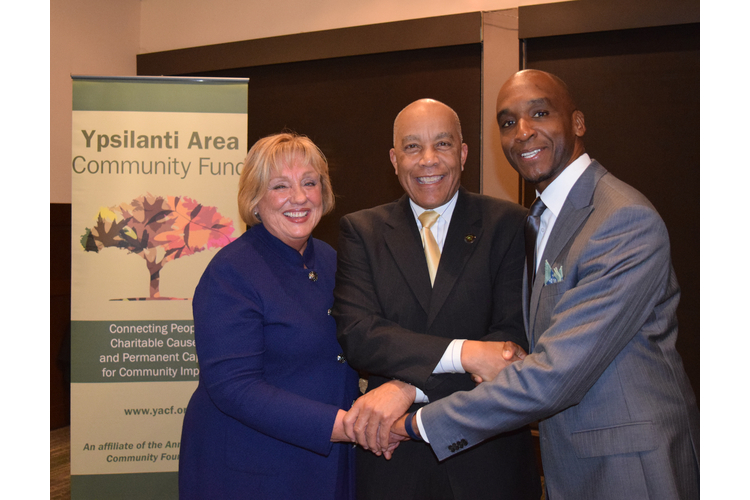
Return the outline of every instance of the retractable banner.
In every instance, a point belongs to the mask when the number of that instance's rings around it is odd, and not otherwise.
[[[192,296],[201,274],[217,250],[237,238],[243,228],[237,209],[237,186],[247,148],[247,79],[230,79],[73,77],[72,185],[71,426],[71,490],[73,499],[177,499],[177,475],[183,414],[198,381],[199,369],[195,352],[192,313]]]

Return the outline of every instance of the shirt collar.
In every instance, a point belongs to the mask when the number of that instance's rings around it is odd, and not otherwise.
[[[545,205],[557,218],[569,193],[572,188],[591,162],[589,155],[585,153],[580,156],[564,169],[552,183],[540,195],[537,191],[537,196],[540,196]]]
[[[436,208],[432,209],[437,212],[446,224],[449,224],[456,202],[458,195],[458,189],[449,201],[445,204]],[[409,201],[410,205],[416,219],[418,220],[420,215],[427,210],[417,205],[410,197]]]

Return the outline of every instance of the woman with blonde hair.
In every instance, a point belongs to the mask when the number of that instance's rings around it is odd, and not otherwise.
[[[240,214],[249,229],[239,238],[219,251],[205,270],[194,295],[195,338],[200,370],[199,384],[188,405],[183,426],[179,475],[180,499],[237,498],[280,499],[354,499],[352,446],[344,433],[342,419],[357,394],[357,374],[345,361],[336,337],[336,326],[331,314],[336,263],[336,252],[327,244],[310,236],[322,216],[333,210],[334,200],[325,157],[309,138],[285,132],[261,139],[249,150],[241,176],[238,199]]]

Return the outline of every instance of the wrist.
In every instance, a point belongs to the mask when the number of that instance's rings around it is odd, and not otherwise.
[[[466,373],[476,373],[478,369],[476,364],[479,341],[467,340],[462,343],[461,350],[460,359],[462,366]]]
[[[346,414],[345,410],[339,409],[335,418],[331,438],[331,442],[348,442],[352,440],[346,434],[343,421]]]
[[[404,422],[404,426],[407,434],[412,440],[418,441],[422,440],[419,434],[418,427],[414,425],[416,415],[416,411],[407,415]]]
[[[398,388],[405,399],[409,401],[410,404],[414,402],[416,398],[417,394],[416,387],[406,382],[394,379],[390,382]]]

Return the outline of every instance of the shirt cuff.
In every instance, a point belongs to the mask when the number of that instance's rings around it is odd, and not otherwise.
[[[415,386],[416,392],[414,403],[429,403],[429,399],[426,395],[422,390]]]
[[[461,362],[461,352],[463,344],[466,339],[454,339],[449,345],[439,362],[433,371],[432,374],[453,373],[465,373],[465,370]]]
[[[421,408],[417,411],[416,416],[416,418],[417,424],[421,438],[426,442],[429,443],[429,440],[424,430],[424,429],[421,418],[421,412],[422,408]]]

